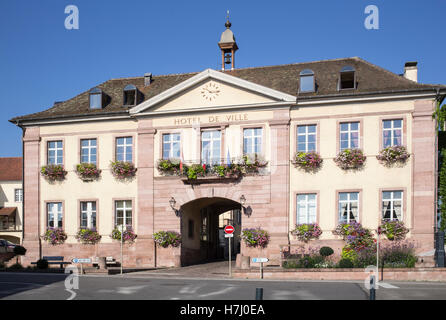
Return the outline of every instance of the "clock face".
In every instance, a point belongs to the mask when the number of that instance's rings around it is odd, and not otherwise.
[[[211,101],[217,98],[217,97],[220,93],[220,89],[218,85],[214,83],[210,82],[212,83],[209,83],[202,88],[201,93],[203,97],[204,98],[209,101]]]

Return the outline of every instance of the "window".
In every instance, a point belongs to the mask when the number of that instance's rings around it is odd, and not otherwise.
[[[80,226],[81,228],[94,229],[96,228],[96,202],[94,201],[88,201],[86,202],[81,202],[80,205]]]
[[[48,223],[47,226],[53,228],[62,228],[63,226],[63,218],[62,203],[60,202],[50,202],[52,203],[47,203],[47,214],[48,220],[47,218]]]
[[[132,201],[130,200],[127,200],[123,201],[116,201],[115,204],[115,226],[122,225],[124,225],[128,227],[132,227]]]
[[[137,89],[134,85],[130,84],[125,87],[123,92],[124,96],[123,102],[124,106],[135,106],[137,102]]]
[[[179,159],[181,157],[180,152],[180,148],[181,138],[180,133],[174,133],[172,134],[163,134],[163,149],[162,153],[163,155],[163,159],[175,158]]]
[[[81,163],[87,163],[96,164],[97,162],[97,140],[95,139],[82,139],[81,142]]]
[[[244,136],[243,145],[243,153],[244,155],[249,154],[261,154],[262,150],[262,132],[263,132],[262,128],[250,128],[248,129],[244,129],[243,132]]]
[[[303,125],[297,127],[297,151],[301,152],[305,152],[316,151],[316,125]]]
[[[92,90],[91,88],[89,95],[90,109],[100,109],[104,106],[102,104],[103,98],[102,91],[98,88],[93,88]]]
[[[23,189],[14,189],[14,201],[17,202],[22,202],[23,200]]]
[[[384,120],[383,123],[383,146],[384,148],[392,146],[401,146],[402,144],[402,122],[401,118],[396,120]]]
[[[317,202],[316,204],[317,194],[297,194],[297,203],[296,222],[297,224],[310,223],[316,223],[316,216]]]
[[[49,141],[47,145],[47,153],[48,151],[47,158],[47,164],[60,165],[64,164],[63,163],[63,142],[61,141]]]
[[[382,194],[382,207],[383,219],[390,220],[402,221],[402,203],[403,191],[384,191]]]
[[[352,122],[348,123],[341,123],[340,126],[340,151],[347,149],[355,148],[359,148],[359,143],[360,123],[358,122]]]
[[[339,84],[338,86],[340,90],[345,89],[355,89],[356,87],[355,74],[355,70],[354,68],[350,66],[346,66],[341,69],[340,73],[340,77]]]
[[[314,92],[315,90],[315,86],[314,73],[312,70],[306,69],[301,72],[300,73],[300,92]]]
[[[338,207],[339,219],[339,223],[349,223],[352,221],[358,222],[359,212],[358,213],[359,207],[359,192],[342,192],[338,194],[339,198]]]
[[[202,140],[201,148],[202,150],[202,163],[209,164],[216,164],[220,162],[221,142],[221,133],[218,129],[213,131],[203,131],[201,136]]]
[[[132,158],[133,138],[131,137],[122,137],[116,139],[116,160],[119,161],[132,162],[133,156]]]

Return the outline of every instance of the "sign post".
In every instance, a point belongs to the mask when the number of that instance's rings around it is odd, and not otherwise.
[[[231,225],[227,225],[224,229],[225,235],[229,240],[228,246],[229,254],[229,277],[232,277],[232,273],[231,258],[231,238],[233,237],[233,233],[235,230],[235,228]]]
[[[263,279],[263,264],[264,262],[268,262],[269,261],[268,258],[252,258],[252,262],[255,263],[260,263],[260,279]]]
[[[81,272],[82,275],[83,273],[83,263],[90,263],[93,261],[89,258],[76,258],[72,259],[72,262],[76,264],[80,264]]]

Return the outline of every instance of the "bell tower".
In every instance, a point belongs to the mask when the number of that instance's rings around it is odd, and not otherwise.
[[[231,70],[234,70],[235,62],[235,53],[238,49],[233,32],[230,30],[231,24],[229,20],[229,10],[227,13],[227,20],[225,24],[226,30],[222,33],[221,38],[218,44],[221,50],[222,56],[222,71],[229,69],[229,65],[231,65]]]

